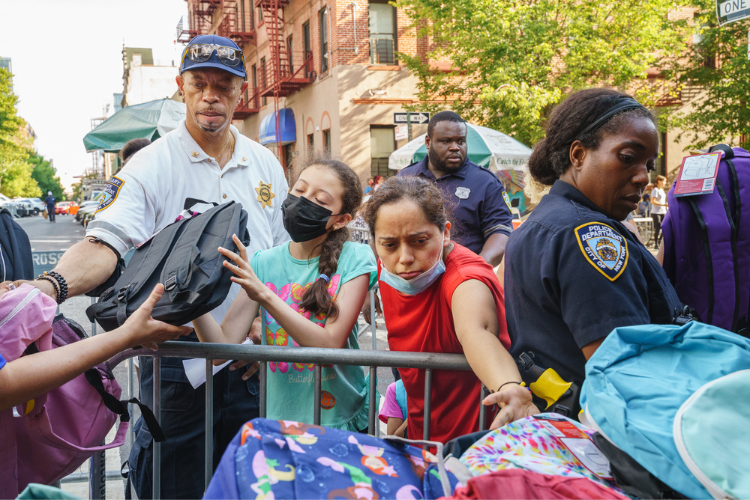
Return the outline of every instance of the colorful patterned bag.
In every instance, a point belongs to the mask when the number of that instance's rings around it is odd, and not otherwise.
[[[404,500],[450,496],[459,483],[454,474],[447,470],[442,460],[401,440],[381,439],[364,434],[288,421],[278,421],[258,418],[246,423],[227,448],[205,494],[206,499],[242,498],[261,499],[363,499],[396,498]],[[441,444],[438,448],[438,456],[442,457]],[[429,443],[435,447],[440,443]]]
[[[467,467],[474,477],[499,470],[520,469],[546,474],[570,477],[584,477],[606,486],[613,486],[612,478],[609,471],[609,462],[599,451],[590,438],[595,432],[575,421],[554,413],[545,413],[518,420],[489,433],[461,455],[460,461]]]

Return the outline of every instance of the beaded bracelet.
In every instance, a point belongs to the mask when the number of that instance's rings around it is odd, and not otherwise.
[[[55,289],[56,296],[56,300],[59,305],[60,301],[60,292],[57,281],[50,277],[45,275],[39,275],[37,279],[40,280],[44,280],[49,282],[53,284],[53,288]]]
[[[47,273],[57,281],[60,286],[60,299],[58,303],[63,303],[67,299],[68,293],[68,287],[67,282],[63,276],[54,270]]]

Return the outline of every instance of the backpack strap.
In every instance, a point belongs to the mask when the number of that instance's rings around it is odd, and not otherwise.
[[[197,244],[209,223],[226,210],[231,210],[231,223],[226,227],[234,227],[241,213],[241,207],[233,201],[228,203],[215,207],[189,220],[195,221],[181,233],[168,257],[162,270],[162,281],[171,301],[175,301],[177,295],[188,290],[197,257],[205,250],[216,253],[218,257],[224,257],[214,248],[201,249]],[[226,235],[219,235],[223,240]]]
[[[750,202],[747,197],[750,193],[750,165],[746,156],[740,152],[739,156],[735,155],[735,159],[726,161],[727,166],[733,186],[734,201],[735,199],[733,218],[737,230],[738,270],[740,283],[746,284],[750,282]],[[739,294],[739,300],[737,310],[737,320],[734,325],[734,331],[745,336],[750,336],[750,287],[740,287]],[[743,218],[743,211],[747,212]]]
[[[704,319],[708,323],[727,329],[731,329],[733,325],[733,320],[728,318],[735,318],[739,285],[738,278],[738,272],[727,273],[727,266],[714,266],[715,262],[736,263],[733,242],[736,248],[736,230],[724,188],[717,178],[717,189],[715,193],[698,196],[692,196],[687,198],[699,224],[706,264],[708,295],[708,307]],[[716,301],[716,290],[734,290],[734,294],[723,296],[721,301]],[[714,317],[723,319],[715,323]]]
[[[108,409],[119,416],[121,422],[130,422],[130,416],[127,405],[131,403],[137,405],[141,411],[144,420],[155,441],[160,442],[165,441],[164,433],[150,408],[142,403],[136,397],[129,400],[119,400],[104,389],[99,370],[92,368],[84,372],[85,377],[88,382],[101,396],[104,404]],[[23,353],[29,355],[40,352],[35,343],[31,343]]]
[[[144,404],[140,402],[138,398],[132,398],[128,400],[119,400],[105,390],[98,370],[93,368],[85,371],[85,376],[90,385],[101,395],[104,405],[111,411],[120,417],[121,422],[129,422],[130,416],[127,405],[130,404],[136,404],[139,408],[145,423],[155,442],[162,442],[166,440],[163,431],[150,408]]]

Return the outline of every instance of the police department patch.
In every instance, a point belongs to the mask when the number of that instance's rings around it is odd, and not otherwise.
[[[594,267],[611,281],[615,281],[623,272],[628,262],[628,251],[627,242],[623,236],[611,227],[602,223],[587,223],[576,228],[575,232],[580,247],[585,257]]]
[[[506,191],[503,191],[502,195],[505,202],[508,208],[512,211],[512,207],[510,199]]]
[[[125,183],[123,180],[113,176],[102,194],[100,195],[99,202],[96,212],[97,213],[109,207],[116,199],[119,193],[119,191]]]

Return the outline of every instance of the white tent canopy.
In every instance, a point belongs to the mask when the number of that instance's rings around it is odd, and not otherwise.
[[[532,150],[520,142],[505,134],[488,128],[467,123],[467,138],[469,159],[478,165],[486,167],[493,171],[506,170],[514,170],[521,171],[531,155]],[[389,158],[389,169],[400,170],[417,161],[421,161],[427,153],[424,143],[427,134],[423,134],[392,153]]]

